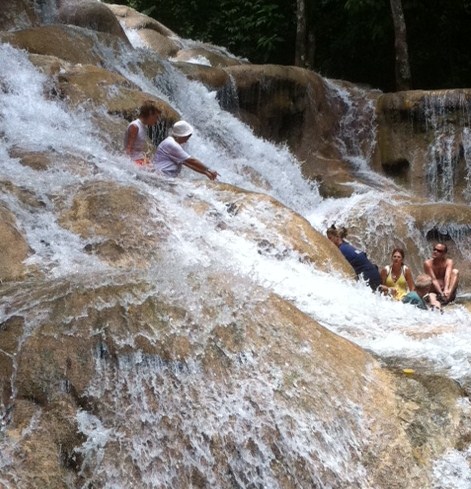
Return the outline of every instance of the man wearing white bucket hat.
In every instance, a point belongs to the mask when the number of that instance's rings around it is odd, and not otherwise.
[[[185,121],[178,121],[173,126],[171,130],[170,135],[159,144],[153,159],[153,164],[156,169],[162,173],[168,176],[174,177],[178,176],[181,171],[183,165],[199,173],[206,175],[210,180],[215,180],[219,174],[215,171],[210,169],[200,161],[189,154],[185,151],[182,145],[187,142],[193,133],[193,129],[191,125]]]

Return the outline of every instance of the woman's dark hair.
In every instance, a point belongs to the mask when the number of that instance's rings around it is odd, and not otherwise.
[[[403,249],[399,247],[395,247],[397,248],[394,248],[391,254],[391,256],[393,255],[397,252],[401,254],[403,260],[405,257],[405,253]]]
[[[150,100],[146,100],[142,105],[140,108],[139,117],[143,117],[146,118],[156,113],[161,113],[160,109],[156,106],[154,102]]]
[[[333,236],[338,237],[343,240],[347,235],[348,231],[345,227],[338,228],[334,225],[336,224],[332,224],[327,230],[326,232],[327,236]]]

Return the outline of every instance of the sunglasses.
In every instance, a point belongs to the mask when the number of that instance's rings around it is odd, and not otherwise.
[[[442,253],[446,250],[442,249],[439,249],[435,248],[432,250],[440,253]]]

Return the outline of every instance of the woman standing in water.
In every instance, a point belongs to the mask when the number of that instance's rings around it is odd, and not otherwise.
[[[380,275],[377,266],[368,259],[366,253],[355,248],[344,240],[347,234],[347,229],[343,228],[337,229],[334,224],[328,228],[326,233],[329,240],[336,245],[355,271],[357,278],[361,277],[368,282],[368,284],[373,291],[377,290],[381,283]]]
[[[381,282],[380,290],[390,295],[396,300],[400,301],[409,292],[413,291],[415,288],[414,283],[410,269],[404,263],[405,254],[403,248],[395,248],[391,254],[392,260],[392,264],[384,267],[380,272]]]
[[[139,166],[148,166],[150,162],[146,154],[146,150],[150,143],[147,132],[149,127],[155,125],[158,121],[162,111],[156,106],[154,102],[149,100],[144,102],[140,108],[139,117],[128,125],[125,134],[124,145],[125,153]]]

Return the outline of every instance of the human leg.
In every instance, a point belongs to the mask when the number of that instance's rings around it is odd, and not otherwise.
[[[449,294],[447,298],[447,303],[452,302],[455,300],[458,286],[459,282],[459,273],[458,269],[453,269],[451,274],[449,291],[450,290]]]

